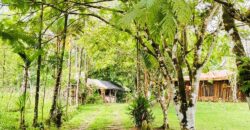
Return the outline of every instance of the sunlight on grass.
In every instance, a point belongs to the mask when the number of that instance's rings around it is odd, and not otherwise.
[[[120,127],[124,129],[129,129],[135,126],[134,125],[133,121],[129,115],[127,110],[128,104],[89,104],[80,106],[78,108],[74,107],[69,107],[69,115],[68,119],[63,122],[62,130],[77,129],[104,129],[114,124],[115,123],[119,123]],[[250,124],[250,112],[246,103],[225,103],[219,102],[215,103],[209,102],[199,102],[197,107],[196,118],[196,124],[197,130],[249,130]],[[9,94],[0,96],[0,129],[8,130],[17,129],[19,124],[19,116],[18,108],[15,104],[15,102],[11,102],[10,101],[8,105]],[[168,116],[171,129],[179,130],[180,129],[178,120],[173,107],[171,103]],[[160,107],[158,104],[153,107],[153,111],[155,119],[152,125],[156,128],[162,126],[162,112]],[[33,117],[33,104],[30,102],[34,99],[29,99],[28,104],[27,102],[26,119],[30,130],[31,126]],[[44,112],[44,116],[43,123],[48,118],[49,114],[49,110],[51,103],[49,100],[46,100]],[[12,95],[12,100],[15,101],[17,100],[18,94]],[[41,123],[41,115],[39,115],[39,120]],[[56,129],[52,127],[48,129]]]

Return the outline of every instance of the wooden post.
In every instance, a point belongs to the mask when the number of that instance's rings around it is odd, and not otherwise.
[[[105,99],[105,92],[106,90],[105,89],[101,89],[101,94],[103,98],[103,101],[106,102]]]
[[[119,90],[115,90],[115,95],[114,100],[115,98],[115,104],[117,101],[117,96],[116,98],[117,92]]]
[[[112,93],[111,95],[112,89],[110,89],[109,92],[109,103],[112,103]]]
[[[249,106],[249,111],[250,109],[250,96],[249,94],[246,98]]]

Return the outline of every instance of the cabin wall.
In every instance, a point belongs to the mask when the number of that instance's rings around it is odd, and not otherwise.
[[[230,87],[230,84],[228,80],[222,80],[220,81],[213,81],[212,83],[207,81],[200,81],[198,96],[198,100],[201,101],[232,101],[233,94],[232,89],[232,87]],[[244,96],[238,89],[237,96],[237,97],[239,101],[244,101]],[[188,81],[186,81],[186,83],[187,91],[190,86],[190,82]]]
[[[230,86],[229,82],[224,80],[225,81],[214,81],[214,98],[217,102],[219,100],[226,101],[231,101],[232,99],[232,88]]]
[[[116,103],[117,99],[116,94],[117,94],[117,90],[105,90],[105,93],[103,95],[103,99],[105,103]]]

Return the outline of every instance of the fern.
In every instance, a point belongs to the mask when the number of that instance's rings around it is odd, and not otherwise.
[[[148,25],[147,26],[151,32],[150,32],[154,37],[158,37],[161,35],[165,36],[168,40],[169,43],[172,43],[176,32],[177,26],[177,24],[186,25],[188,24],[192,15],[192,13],[191,8],[190,8],[188,3],[184,0],[141,0],[141,1],[134,5],[134,7],[120,20],[120,24],[122,24],[124,28],[128,27],[135,21],[142,26]]]
[[[165,17],[162,19],[161,24],[162,29],[161,30],[161,34],[167,38],[168,38],[168,42],[172,43],[174,39],[175,34],[176,32],[177,24],[174,14],[169,8],[170,8],[169,5],[165,5],[168,6],[167,8],[163,9],[163,10]]]
[[[172,0],[172,4],[173,10],[175,13],[175,14],[177,17],[178,22],[182,25],[187,25],[190,21],[192,14],[191,8],[190,7],[188,3],[184,0]]]
[[[160,67],[159,66],[158,61],[151,55],[142,51],[141,53],[143,60],[143,62],[147,69],[152,69]]]

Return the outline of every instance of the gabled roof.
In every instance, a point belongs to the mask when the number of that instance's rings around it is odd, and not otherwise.
[[[88,77],[87,81],[87,85],[93,87],[97,87],[98,89],[102,89],[115,90],[119,90],[124,91],[124,89],[117,86],[109,81],[100,80],[96,79],[89,79]]]

